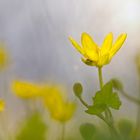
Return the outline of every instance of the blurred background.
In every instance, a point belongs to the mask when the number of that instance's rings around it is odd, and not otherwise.
[[[78,101],[74,98],[72,91],[72,86],[74,82],[81,82],[84,87],[84,96],[85,100],[91,103],[91,98],[95,91],[99,89],[97,70],[95,67],[89,67],[80,61],[80,55],[72,46],[68,39],[69,35],[80,41],[81,32],[86,32],[92,35],[97,44],[101,44],[106,34],[113,32],[115,40],[121,32],[126,32],[128,35],[127,39],[124,45],[113,59],[109,65],[105,66],[103,70],[104,76],[104,81],[108,81],[110,78],[115,77],[119,78],[124,84],[125,88],[129,94],[137,97],[139,88],[138,77],[135,62],[135,56],[138,51],[140,51],[140,41],[139,37],[140,29],[140,1],[138,0],[94,0],[33,0],[0,0],[0,40],[4,42],[10,55],[11,61],[9,68],[1,74],[1,96],[7,101],[7,110],[10,120],[9,127],[15,127],[15,122],[21,119],[24,113],[24,108],[22,102],[12,95],[9,90],[5,95],[5,83],[9,84],[12,79],[22,79],[39,82],[50,82],[60,83],[66,87],[67,87],[69,99],[70,98],[77,101],[79,105],[73,121],[79,123],[86,120],[87,122],[96,117],[92,117],[84,113],[84,109]],[[130,118],[134,121],[136,114],[136,106],[132,103],[129,102],[121,96],[123,103],[120,111],[114,111],[114,117],[118,119],[123,118]],[[81,121],[78,122],[79,117]]]

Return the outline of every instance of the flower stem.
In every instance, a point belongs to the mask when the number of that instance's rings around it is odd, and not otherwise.
[[[64,140],[65,136],[65,123],[62,123],[62,131],[61,136],[61,140]]]
[[[140,106],[140,99],[138,97],[138,99],[134,97],[131,96],[124,91],[122,90],[119,92],[129,100],[134,103]]]
[[[88,108],[90,106],[81,98],[83,97],[79,97],[79,99],[84,106]]]
[[[104,121],[109,127],[110,131],[112,135],[112,136],[119,137],[118,133],[115,127],[114,128],[114,123],[112,114],[109,108],[107,106],[107,109],[105,111],[105,117],[103,118],[100,116],[97,117],[101,118],[103,121],[104,119]],[[103,87],[103,80],[102,71],[102,67],[98,67],[98,75],[99,77],[100,89],[104,88]]]
[[[98,70],[99,81],[100,85],[100,89],[102,89],[103,85],[103,80],[102,71],[102,67],[99,67]]]

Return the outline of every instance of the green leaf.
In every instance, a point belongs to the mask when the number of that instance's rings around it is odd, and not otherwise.
[[[113,85],[114,88],[118,90],[123,90],[123,85],[118,79],[114,78],[110,81],[112,81]]]
[[[119,98],[117,93],[113,92],[113,85],[111,80],[110,82],[109,82],[106,84],[104,86],[100,91],[96,92],[95,97],[93,97],[93,106],[89,107],[87,111],[86,112],[90,114],[98,115],[100,113],[104,112],[107,107],[110,107],[114,109],[119,109],[119,108],[121,104],[121,102]]]
[[[81,97],[83,90],[83,88],[81,84],[79,83],[75,83],[73,87],[73,90],[75,94],[77,97]]]
[[[106,84],[102,89],[103,90],[98,91],[95,96],[94,98],[93,96],[94,105],[99,104],[106,104],[107,105],[111,97],[112,93],[112,83],[110,82]]]
[[[96,104],[96,105],[89,107],[88,110],[85,111],[89,114],[91,114],[98,115],[105,111],[106,107],[106,105],[104,104]]]
[[[84,140],[93,140],[93,136],[94,136],[96,132],[96,128],[93,124],[89,123],[84,123],[86,124],[82,124],[80,127],[80,132]]]
[[[113,107],[111,108],[118,110],[120,108],[121,104],[121,102],[117,93],[115,92],[111,94],[113,95],[110,96],[110,98],[107,103],[109,107]]]
[[[35,113],[27,119],[17,135],[16,140],[46,140],[46,134],[47,128],[45,123],[44,122],[40,113]]]

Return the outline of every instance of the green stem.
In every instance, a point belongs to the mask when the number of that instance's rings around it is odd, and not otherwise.
[[[83,97],[79,97],[79,99],[83,105],[87,108],[91,107],[81,98]],[[106,119],[105,118],[102,114],[100,114],[96,116],[98,116],[98,117],[107,123]]]
[[[137,104],[140,105],[140,99],[137,99],[127,94],[125,91],[122,90],[119,92],[129,100],[132,101],[132,102]]]
[[[64,140],[65,138],[65,123],[62,123],[62,131],[61,136],[61,140]]]
[[[102,71],[102,67],[99,67],[98,70],[99,81],[100,85],[100,89],[104,88],[103,87],[103,80]]]
[[[112,122],[111,124],[101,113],[100,115],[97,116],[104,121],[108,126],[112,136],[114,137],[114,136],[118,138],[119,136],[117,131]]]
[[[89,105],[81,98],[83,97],[79,97],[79,99],[84,106],[88,108],[89,108]]]
[[[108,115],[110,123],[111,124],[113,124],[114,121],[113,118],[111,111],[108,107],[107,110]]]
[[[119,136],[117,131],[115,127],[114,128],[114,123],[112,114],[109,108],[107,106],[107,109],[105,111],[105,117],[102,115],[103,116],[99,115],[97,116],[106,122],[105,123],[109,126],[110,131],[112,135],[113,136],[118,137]],[[100,88],[101,90],[103,87],[103,80],[102,71],[102,67],[98,67],[98,74],[99,78]]]

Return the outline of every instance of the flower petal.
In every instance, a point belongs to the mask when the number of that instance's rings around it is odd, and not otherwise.
[[[122,46],[125,40],[126,40],[127,35],[128,34],[124,33],[120,35],[114,44],[110,51],[110,59],[113,57]]]
[[[0,112],[4,111],[5,107],[5,103],[1,98],[0,100]]]
[[[45,108],[46,106],[48,110],[51,115],[52,118],[58,121],[63,122],[68,121],[73,116],[75,109],[75,104],[72,102],[65,102],[65,101],[62,95],[63,91],[61,91],[61,89],[57,86],[52,87],[54,86],[52,86],[46,95],[46,96],[43,97]]]
[[[8,66],[9,62],[9,55],[7,51],[6,52],[5,44],[1,42],[0,43],[0,70],[2,70]]]
[[[15,94],[19,97],[25,99],[26,99],[32,98],[39,97],[43,94],[41,92],[43,88],[41,85],[39,85],[31,83],[28,82],[15,80],[15,81],[12,82],[12,89]]]
[[[69,39],[73,46],[83,55],[84,55],[84,52],[80,45],[71,37],[69,37]]]
[[[98,46],[93,40],[90,36],[90,35],[84,32],[83,34],[82,32],[81,38],[81,42],[84,48],[90,50],[94,50],[96,53],[98,50]]]
[[[76,108],[76,104],[72,102],[67,102],[67,104],[66,102],[64,106],[65,108],[64,116],[62,121],[64,122],[67,121],[71,119],[74,113]]]
[[[87,57],[89,58],[87,59],[90,59],[94,61],[97,61],[98,59],[98,47],[95,42],[94,42],[90,36],[91,35],[89,35],[86,33],[82,33],[81,40],[82,45]]]
[[[113,38],[113,34],[111,33],[109,33],[105,38],[103,43],[101,47],[101,54],[103,55],[109,52],[112,46]]]
[[[99,57],[100,56],[92,51],[88,50],[85,51],[86,54],[84,56],[91,61],[95,62],[98,61]]]
[[[105,65],[109,63],[109,53],[107,54],[102,56],[101,55],[97,64],[98,67],[103,67],[101,66]]]

